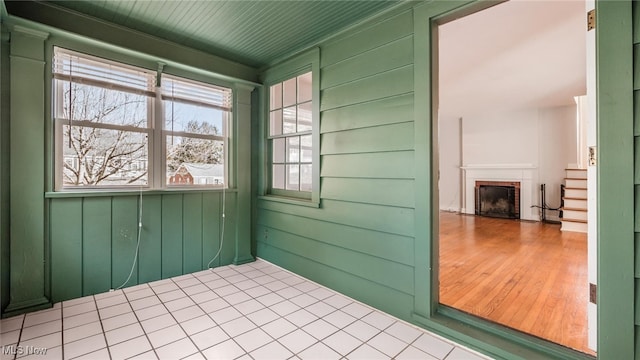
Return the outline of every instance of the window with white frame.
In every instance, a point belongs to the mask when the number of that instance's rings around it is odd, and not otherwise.
[[[312,72],[307,72],[270,86],[269,93],[269,132],[268,139],[271,151],[270,167],[271,177],[271,193],[276,194],[291,195],[295,192],[301,193],[303,197],[310,197],[313,183],[313,101]]]
[[[86,188],[137,187],[156,188],[206,186],[227,186],[226,160],[227,154],[228,124],[231,118],[232,93],[230,89],[167,75],[74,52],[56,47],[54,52],[53,71],[54,76],[55,168],[55,186],[57,190]],[[157,78],[161,78],[162,88],[156,86]]]

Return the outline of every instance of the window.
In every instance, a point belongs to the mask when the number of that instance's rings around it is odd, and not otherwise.
[[[269,134],[268,139],[271,151],[271,189],[273,194],[293,195],[290,191],[305,193],[301,197],[311,197],[313,181],[313,85],[312,72],[307,72],[270,86],[269,93]]]
[[[54,109],[56,158],[55,181],[57,190],[68,189],[124,187],[128,186],[154,188],[204,186],[224,186],[227,182],[226,167],[228,122],[231,118],[232,93],[230,89],[192,81],[81,54],[55,47],[53,64],[54,82]],[[161,79],[162,87],[156,87],[156,79]]]
[[[191,185],[195,184],[208,185],[225,183],[225,164],[227,124],[231,113],[231,92],[227,89],[214,87],[173,77],[165,76],[162,81],[162,96],[164,103],[164,138],[166,149],[166,180],[168,185]]]

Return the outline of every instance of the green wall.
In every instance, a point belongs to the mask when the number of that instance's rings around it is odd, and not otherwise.
[[[632,19],[633,29],[633,67],[634,71],[633,76],[633,89],[634,131],[635,169],[634,179],[635,189],[635,277],[635,314],[634,318],[635,330],[635,350],[636,358],[640,357],[640,2],[633,1]]]
[[[414,187],[413,78],[413,38],[412,11],[398,10],[383,19],[378,19],[320,45],[321,117],[320,125],[321,183],[321,208],[316,208],[293,205],[260,198],[257,203],[257,224],[255,230],[257,255],[383,310],[407,319],[413,310]]]
[[[140,238],[139,258],[128,286],[203,270],[219,249],[221,237],[222,194],[218,192],[185,192],[176,194],[157,194],[149,195],[113,196],[54,198],[49,201],[50,224],[52,301],[56,302],[102,292],[118,287],[127,279],[132,265],[137,241],[140,203],[142,199],[142,227]],[[231,264],[235,255],[235,216],[227,216],[225,226],[225,244],[219,257],[212,265]],[[226,214],[234,214],[236,206],[236,191],[226,195]]]
[[[440,308],[434,291],[437,287],[437,221],[432,220],[432,183],[437,176],[433,169],[431,130],[431,51],[432,19],[451,19],[484,5],[465,1],[447,1],[405,6],[366,22],[317,45],[321,55],[321,143],[321,205],[318,209],[271,201],[261,196],[257,201],[255,239],[258,256],[408,321],[416,323],[499,358],[584,358],[582,354],[477,319]],[[599,170],[600,193],[599,268],[599,356],[605,359],[640,358],[640,272],[640,265],[636,266],[635,308],[633,281],[633,214],[632,179],[633,147],[629,96],[632,91],[630,84],[631,47],[628,39],[632,25],[629,1],[598,1],[598,83],[599,153],[602,163]],[[636,144],[640,144],[640,32],[639,2],[634,2]],[[636,211],[636,259],[640,263],[640,210]],[[636,187],[640,186],[640,146],[636,145]],[[636,196],[635,207],[640,209],[640,196]],[[636,320],[634,351],[634,311]]]
[[[84,36],[82,25],[73,28],[74,14],[66,14],[66,30],[77,30],[74,34],[49,26],[11,17],[4,19],[11,42],[2,41],[2,104],[0,135],[0,226],[1,308],[3,317],[47,307],[56,302],[106,291],[121,285],[128,277],[134,258],[138,235],[138,224],[141,220],[140,254],[128,286],[205,269],[221,245],[222,212],[225,207],[224,244],[219,258],[212,266],[253,261],[251,253],[251,185],[250,181],[252,94],[254,83],[232,77],[241,68],[244,77],[254,78],[258,72],[242,65],[215,64],[218,74],[192,65],[216,58],[204,54],[187,65],[178,63],[180,56],[164,58],[140,52],[137,47],[124,48]],[[51,117],[51,57],[53,46],[60,46],[154,69],[159,61],[166,63],[165,71],[234,88],[234,117],[229,140],[229,189],[224,197],[222,190],[166,190],[142,191],[142,199],[138,191],[88,192],[53,192],[53,129]],[[127,35],[127,45],[163,47],[162,54],[182,54],[182,46],[154,40],[133,32]],[[139,220],[140,205],[143,216]]]
[[[9,54],[8,31],[3,24],[0,24],[0,312],[9,304],[9,237],[8,233],[9,211],[9,204],[8,200],[9,192],[8,180],[9,130],[9,85],[8,81],[3,81],[9,77]]]

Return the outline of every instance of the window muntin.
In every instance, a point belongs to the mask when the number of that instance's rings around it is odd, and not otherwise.
[[[54,81],[54,112],[56,155],[55,182],[56,190],[124,187],[129,186],[154,188],[203,186],[214,187],[226,186],[227,173],[226,169],[228,126],[231,116],[232,93],[230,89],[162,74],[162,88],[156,88],[157,73],[55,47],[53,69]]]
[[[270,100],[269,119],[269,134],[268,139],[271,151],[270,163],[271,171],[271,187],[273,193],[281,190],[302,193],[308,193],[312,192],[313,172],[313,148],[312,133],[313,129],[312,72],[307,72],[270,86],[269,91]]]

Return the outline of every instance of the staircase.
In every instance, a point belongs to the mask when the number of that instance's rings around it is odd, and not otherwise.
[[[565,191],[563,196],[562,219],[561,231],[587,232],[587,169],[566,169],[565,186]]]

